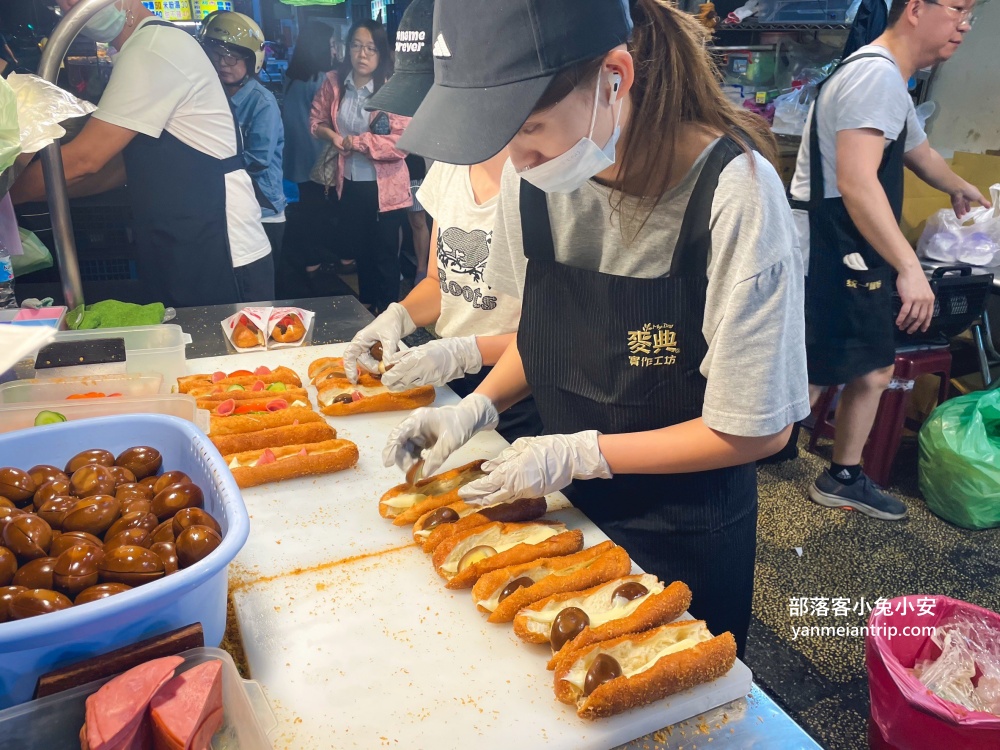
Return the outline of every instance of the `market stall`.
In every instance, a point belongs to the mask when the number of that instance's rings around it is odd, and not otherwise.
[[[466,590],[447,590],[407,526],[394,525],[378,513],[378,497],[401,480],[394,469],[383,468],[380,454],[387,435],[402,415],[400,411],[326,418],[340,441],[356,444],[359,457],[354,467],[328,475],[265,483],[241,491],[251,531],[229,568],[229,589],[250,675],[260,685],[277,725],[268,736],[275,747],[457,746],[487,738],[534,747],[685,747],[699,738],[722,747],[745,747],[748,741],[766,746],[817,747],[752,683],[749,670],[739,661],[721,678],[607,719],[586,721],[552,695],[552,676],[545,668],[549,647],[520,642],[506,625],[487,623]],[[184,367],[188,375],[239,370],[299,373],[304,384],[312,362],[338,355],[344,342],[369,316],[351,297],[308,300],[308,309],[316,313],[309,346],[235,355],[219,321],[235,311],[217,307],[179,310],[177,320],[192,337]],[[586,549],[602,543],[605,535],[561,497],[551,497],[547,519],[582,532]],[[140,620],[129,633],[117,634],[91,652],[97,654],[187,623]],[[478,437],[454,456],[446,468],[497,454],[506,444],[490,432]],[[119,596],[121,604],[141,594],[152,598],[194,568]],[[34,439],[48,429],[81,441],[89,422],[73,421],[66,425],[35,428]],[[115,443],[151,433],[135,433],[129,420],[158,418],[117,416],[103,430],[123,425]],[[240,546],[238,515],[224,514],[226,544]],[[45,669],[62,667],[86,655],[61,652],[46,661]],[[217,626],[205,627],[206,646],[214,647],[222,637]],[[458,399],[447,389],[437,389],[434,402],[441,405]],[[24,620],[0,624],[0,642],[5,632],[25,625]],[[54,622],[68,613],[57,612],[26,623]],[[205,509],[218,508],[217,498],[205,499]],[[182,616],[195,621],[200,616],[186,608]],[[21,686],[18,703],[31,696]]]

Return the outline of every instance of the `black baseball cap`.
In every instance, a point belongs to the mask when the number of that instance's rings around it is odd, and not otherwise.
[[[436,160],[457,164],[475,164],[486,160],[501,151],[522,126],[556,74],[573,65],[599,56],[628,40],[632,29],[627,0],[436,0],[433,23],[433,43],[434,83],[399,141],[399,148]]]
[[[431,52],[432,44],[433,17],[435,0],[413,0],[402,16],[395,36],[395,64],[394,73],[384,85],[369,100],[365,106],[365,110],[382,110],[395,114],[412,117],[434,82],[434,66]]]

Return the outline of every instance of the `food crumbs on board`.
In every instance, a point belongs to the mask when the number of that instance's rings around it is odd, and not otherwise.
[[[653,734],[653,738],[655,742],[659,743],[663,743],[667,742],[670,732],[669,728],[658,731]]]

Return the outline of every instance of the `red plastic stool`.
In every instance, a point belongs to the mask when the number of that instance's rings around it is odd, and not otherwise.
[[[889,388],[883,393],[872,430],[863,452],[863,463],[866,474],[879,485],[885,485],[888,481],[901,441],[906,419],[906,411],[912,389],[897,389]],[[893,378],[906,381],[915,380],[921,375],[934,374],[940,377],[938,404],[943,403],[948,394],[952,356],[947,347],[933,349],[902,352],[898,352],[895,358]],[[826,390],[817,401],[812,413],[814,424],[808,446],[809,451],[814,453],[819,438],[832,438],[835,434],[835,423],[831,410],[841,388],[831,387]]]

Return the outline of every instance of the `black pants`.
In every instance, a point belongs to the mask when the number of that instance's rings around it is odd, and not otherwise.
[[[335,187],[324,194],[324,186],[310,181],[298,183],[299,201],[288,205],[286,209],[286,231],[285,242],[288,247],[288,262],[304,267],[333,262],[335,258],[334,245],[336,234],[336,215],[337,197]]]
[[[272,255],[269,254],[263,258],[246,265],[235,268],[236,279],[241,303],[246,304],[254,302],[271,301],[275,299],[275,275]]]
[[[356,182],[345,179],[338,212],[340,233],[344,257],[352,256],[357,260],[358,270],[359,296],[362,303],[374,306],[376,312],[384,311],[390,303],[400,301],[400,281],[399,232],[406,213],[403,209],[380,213],[377,181]]]
[[[499,415],[499,423],[496,431],[506,440],[511,443],[522,437],[535,437],[541,435],[543,431],[543,426],[533,396],[529,397],[515,404]],[[449,382],[448,386],[458,395],[463,398],[474,392],[493,368],[486,365],[478,373],[468,374],[463,377]]]
[[[278,269],[281,265],[283,243],[286,227],[286,222],[261,222],[270,244],[272,261],[276,274]]]

